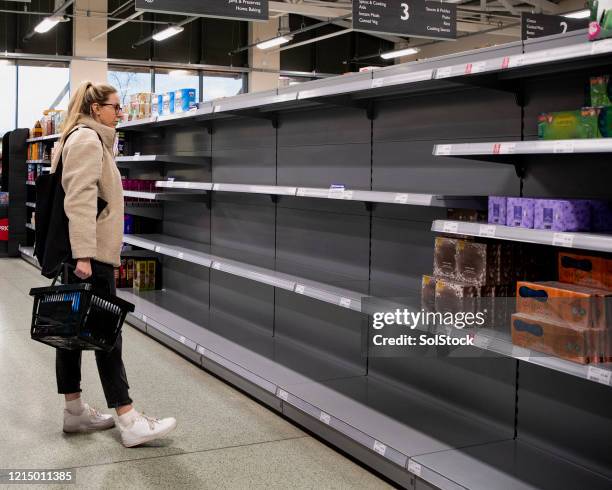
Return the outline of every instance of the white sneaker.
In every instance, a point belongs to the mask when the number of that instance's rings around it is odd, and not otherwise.
[[[122,442],[125,447],[133,447],[163,437],[175,429],[177,423],[175,418],[156,419],[140,413],[132,422],[131,426],[123,427],[120,424]]]
[[[79,415],[74,415],[64,408],[64,418],[63,431],[67,433],[87,432],[101,430],[105,430],[114,427],[115,423],[112,415],[102,413],[87,404],[84,404],[84,411]]]

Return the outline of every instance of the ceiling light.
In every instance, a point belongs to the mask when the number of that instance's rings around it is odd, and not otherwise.
[[[585,9],[567,14],[563,14],[564,17],[578,19],[582,19],[590,17],[591,13],[589,9]]]
[[[64,20],[62,16],[50,16],[43,19],[34,29],[38,33],[45,33],[49,31],[55,27],[58,23]]]
[[[157,33],[152,36],[154,40],[158,41],[162,41],[167,39],[171,37],[184,31],[184,28],[181,26],[169,26],[168,28]]]
[[[405,48],[407,49],[402,49],[394,51],[383,53],[379,56],[382,58],[386,60],[400,57],[412,55],[418,53],[420,50],[417,48]]]
[[[290,36],[285,35],[281,36],[265,41],[261,42],[256,45],[258,49],[264,50],[290,42],[293,38]]]

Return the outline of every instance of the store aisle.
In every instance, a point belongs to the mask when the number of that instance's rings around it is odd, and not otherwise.
[[[249,398],[126,324],[124,334],[124,359],[137,409],[155,416],[177,416],[178,428],[170,437],[141,448],[127,449],[121,446],[117,429],[90,434],[66,435],[61,430],[63,401],[56,391],[54,371],[54,350],[30,340],[29,331],[32,304],[28,293],[30,288],[49,284],[34,268],[19,259],[1,259],[0,264],[0,374],[0,418],[0,469],[34,469],[77,468],[77,487],[86,488],[357,488],[385,488],[385,483]],[[88,403],[107,411],[92,352],[83,355],[83,396]]]

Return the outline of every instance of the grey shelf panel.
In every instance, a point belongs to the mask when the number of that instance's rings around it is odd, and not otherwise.
[[[26,181],[26,185],[30,186],[34,186],[37,184],[33,181]]]
[[[155,192],[129,191],[125,190],[123,193],[125,197],[137,198],[155,201],[187,201],[191,202],[196,201],[203,201],[207,194],[206,192],[190,191],[173,191]]]
[[[579,232],[556,232],[548,230],[530,229],[486,224],[444,220],[435,220],[432,226],[432,231],[453,234],[494,238],[505,240],[547,245],[604,252],[612,252],[612,235],[598,234]]]
[[[204,190],[209,191],[213,189],[213,183],[207,182],[190,182],[168,181],[156,181],[156,187],[161,188],[177,189],[181,189]]]
[[[125,213],[128,214],[146,217],[153,219],[163,219],[163,208],[159,202],[148,202],[144,203],[134,202],[126,202],[124,205],[125,209]]]
[[[28,257],[32,259],[35,259],[34,254],[34,247],[23,246],[19,246],[19,252],[24,256]]]
[[[32,138],[26,140],[27,143],[33,143],[45,141],[52,141],[61,138],[61,134],[55,134],[53,135],[49,135],[40,137]]]
[[[557,156],[580,155],[600,155],[612,152],[612,139],[573,139],[567,140],[511,141],[499,142],[451,144],[439,144],[434,146],[433,153],[436,156],[459,157],[497,161],[501,163],[511,162],[514,155],[548,156],[553,155]]]
[[[237,184],[215,183],[213,185],[213,190],[217,192],[226,192],[245,193],[260,194],[277,195],[296,196],[297,187],[283,186],[250,185]]]
[[[153,291],[136,294],[130,290],[123,289],[118,292],[119,296],[135,305],[135,311],[131,317],[146,325],[147,330],[154,329],[203,356],[203,365],[213,362],[222,366],[239,376],[275,395],[279,384],[299,384],[339,376],[353,376],[357,374],[356,369],[336,362],[328,357],[320,356],[299,345],[281,338],[276,338],[269,335],[247,330],[228,321],[214,329],[209,324],[208,310],[176,293],[164,291]],[[195,316],[202,319],[196,323],[184,316]]]
[[[190,156],[168,155],[137,155],[133,156],[120,156],[116,158],[116,163],[138,163],[143,162],[166,163],[192,165],[201,165],[210,161],[210,157],[204,156]]]
[[[432,484],[444,490],[468,489],[473,490],[573,490],[577,489],[602,490],[612,488],[612,481],[588,470],[520,441],[504,441],[500,442],[418,456],[411,459],[409,463],[413,473]]]
[[[264,268],[215,255],[197,251],[202,245],[189,241],[161,235],[127,235],[123,238],[125,243],[154,251],[158,253],[241,277],[306,296],[344,308],[360,312],[363,294],[354,291],[307,279],[297,276]]]
[[[471,416],[451,410],[420,392],[407,388],[401,389],[371,376],[365,376],[280,387],[277,396],[286,402],[337,430],[358,443],[406,469],[409,458],[416,455],[503,440],[510,440],[513,435],[510,428],[503,429]]]

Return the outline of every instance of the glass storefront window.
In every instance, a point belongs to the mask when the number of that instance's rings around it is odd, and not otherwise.
[[[16,92],[16,68],[13,62],[4,60],[0,60],[0,92],[3,98],[0,113],[0,138],[7,132],[15,129]]]
[[[231,75],[223,74],[208,74],[203,75],[203,101],[208,101],[223,97],[229,97],[243,93],[245,90],[244,76],[241,74]]]
[[[69,98],[69,69],[66,64],[50,62],[21,62],[17,64],[18,76],[18,127],[25,128],[30,128],[34,126],[35,122],[41,118],[45,109],[67,109]]]
[[[155,94],[161,94],[171,92],[181,89],[196,89],[196,102],[199,101],[199,75],[197,71],[179,70],[155,69]]]
[[[122,105],[124,106],[128,104],[130,100],[130,96],[137,93],[144,93],[152,91],[151,82],[151,70],[148,68],[142,68],[115,66],[109,66],[108,79],[109,84],[115,87],[119,94]]]

